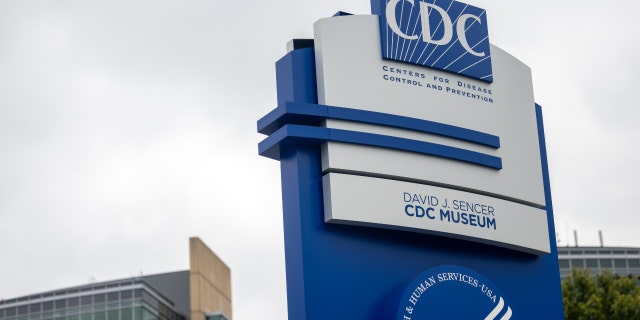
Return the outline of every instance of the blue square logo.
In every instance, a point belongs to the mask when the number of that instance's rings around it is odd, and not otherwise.
[[[456,1],[440,0],[372,0],[372,13],[380,16],[381,43],[382,55],[384,59],[394,60],[439,69],[493,83],[493,77],[486,14],[486,10]]]

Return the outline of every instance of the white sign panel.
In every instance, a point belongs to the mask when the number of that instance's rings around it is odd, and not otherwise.
[[[501,145],[497,149],[456,139],[378,126],[328,120],[327,127],[375,133],[426,141],[495,156],[502,159],[502,169],[497,170],[442,158],[368,147],[358,147],[330,142],[325,149],[323,167],[324,171],[341,170],[371,173],[418,180],[428,183],[443,184],[493,195],[544,208],[545,202],[530,68],[495,46],[491,47],[494,82],[489,83],[434,69],[381,59],[380,51],[379,17],[362,15],[320,19],[315,25],[315,48],[319,104],[330,105],[400,115],[478,131],[499,137]]]
[[[493,244],[539,254],[549,253],[550,249],[538,131],[530,68],[495,46],[491,46],[492,83],[441,70],[382,59],[378,16],[343,16],[318,20],[315,25],[315,54],[319,104],[376,113],[376,119],[367,121],[328,117],[324,126],[340,133],[359,133],[359,143],[327,142],[322,146],[322,163],[325,174],[325,221],[333,223],[344,223],[432,233]],[[416,126],[394,125],[397,115],[408,122],[418,121]],[[451,130],[468,132],[463,134],[446,134]],[[422,130],[422,124],[436,128],[432,130]],[[481,142],[488,136],[495,142]],[[478,156],[489,161],[473,160]],[[471,136],[483,139],[466,138],[469,131]],[[458,157],[448,155],[453,153],[464,155]]]
[[[325,222],[380,227],[436,234],[477,241],[539,254],[550,252],[546,210],[539,209],[505,200],[433,186],[391,180],[334,173],[324,175],[323,183],[325,196]]]

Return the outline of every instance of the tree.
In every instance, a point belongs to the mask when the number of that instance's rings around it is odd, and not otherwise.
[[[636,320],[640,319],[640,288],[637,284],[637,278],[617,278],[609,270],[592,277],[587,269],[573,269],[571,275],[562,282],[562,288],[565,316],[566,320],[606,320],[610,319],[625,320]]]

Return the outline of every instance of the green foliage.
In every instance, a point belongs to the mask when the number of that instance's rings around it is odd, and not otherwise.
[[[609,270],[592,277],[586,269],[574,269],[569,277],[562,282],[562,286],[563,300],[566,320],[606,320],[610,319],[625,320],[640,320],[640,287],[637,286],[637,278],[616,278]]]

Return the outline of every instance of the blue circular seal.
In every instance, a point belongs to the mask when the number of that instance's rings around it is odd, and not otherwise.
[[[452,265],[445,265],[429,269],[421,273],[406,285],[400,299],[395,319],[400,320],[466,319],[503,320],[511,319],[513,312],[507,300],[497,287],[482,275],[469,269]]]

